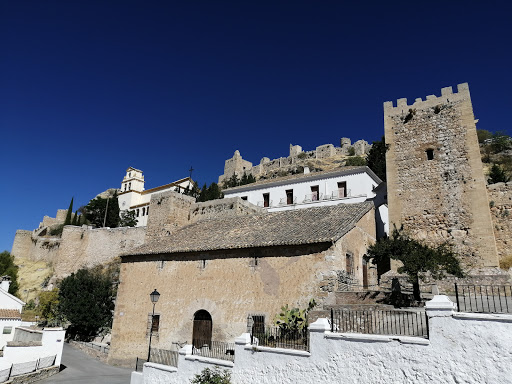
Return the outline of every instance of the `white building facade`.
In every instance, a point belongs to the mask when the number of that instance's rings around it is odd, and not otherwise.
[[[144,188],[145,183],[143,173],[141,170],[131,167],[127,169],[121,184],[121,188],[118,197],[119,207],[121,212],[127,210],[135,212],[135,216],[137,220],[137,227],[146,226],[149,214],[149,203],[153,194],[171,190],[183,193],[187,188],[192,189],[192,178],[187,177],[165,185],[146,190]]]
[[[225,198],[238,197],[260,207],[266,208],[270,212],[286,210],[299,209],[330,205],[359,203],[368,200],[374,201],[377,212],[376,222],[378,238],[389,233],[387,200],[385,184],[368,166],[339,168],[339,170],[310,173],[306,167],[304,174],[287,176],[279,178],[267,180],[227,189],[223,191]]]

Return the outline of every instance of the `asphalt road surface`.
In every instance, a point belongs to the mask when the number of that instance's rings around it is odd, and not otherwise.
[[[134,370],[130,368],[123,368],[110,366],[88,356],[84,353],[71,347],[66,343],[64,344],[63,355],[61,365],[66,367],[55,375],[46,379],[36,382],[40,384],[66,383],[79,384],[129,384],[131,373]]]

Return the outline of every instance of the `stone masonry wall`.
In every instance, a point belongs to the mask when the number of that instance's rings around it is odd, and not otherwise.
[[[44,261],[52,265],[55,277],[62,278],[81,268],[93,266],[109,262],[124,252],[143,244],[145,236],[145,227],[132,228],[128,227],[111,229],[107,228],[92,229],[86,226],[79,227],[73,226],[65,226],[61,237],[40,237],[32,236],[32,231],[17,231],[11,254],[16,258],[21,258],[33,261]]]
[[[146,237],[147,241],[169,234],[177,228],[181,227],[190,223],[190,209],[195,202],[195,199],[177,192],[169,191],[152,196],[150,203],[150,215],[147,226]]]
[[[316,245],[270,247],[251,249],[242,249],[171,255],[150,255],[123,257],[114,320],[109,361],[116,364],[131,365],[137,356],[142,357],[147,353],[147,321],[152,309],[151,302],[139,292],[142,286],[149,291],[156,288],[161,295],[154,311],[161,316],[158,336],[153,338],[154,348],[173,349],[173,343],[191,341],[192,337],[194,313],[202,309],[206,310],[212,315],[213,333],[212,340],[229,341],[247,329],[247,314],[263,314],[269,324],[284,304],[305,308],[312,297],[321,305],[329,300],[329,296],[334,294],[335,285],[330,283],[336,275],[336,271],[345,270],[345,253],[352,253],[359,281],[362,276],[362,257],[370,243],[375,239],[374,213],[371,209],[354,228],[334,245],[325,243]]]
[[[500,262],[506,262],[507,266],[512,263],[512,182],[507,183],[499,183],[488,186],[489,203],[494,227],[494,232],[496,240],[498,255]]]
[[[460,84],[457,93],[453,93],[451,87],[443,88],[441,97],[427,96],[427,100],[416,99],[415,103],[408,107],[406,99],[400,99],[396,108],[390,101],[384,104],[386,142],[390,147],[386,155],[388,196],[390,222],[398,227],[401,225],[415,237],[432,245],[449,242],[455,246],[455,250],[460,254],[466,267],[496,267],[498,262],[493,230],[477,138],[473,112],[469,91],[467,84]]]

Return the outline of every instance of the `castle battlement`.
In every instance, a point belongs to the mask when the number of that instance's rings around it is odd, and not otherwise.
[[[462,83],[457,85],[457,93],[454,93],[452,87],[445,87],[441,89],[441,96],[430,95],[426,96],[426,100],[422,100],[422,98],[416,98],[413,104],[408,105],[407,98],[401,98],[397,100],[395,107],[392,101],[384,102],[384,113],[387,115],[396,115],[406,113],[412,108],[424,108],[435,107],[440,104],[444,104],[456,101],[464,100],[470,98],[469,88],[468,83]]]

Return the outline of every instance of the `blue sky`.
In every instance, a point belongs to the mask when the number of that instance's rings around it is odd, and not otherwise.
[[[147,189],[187,176],[191,165],[195,170],[192,177],[201,184],[215,181],[223,171],[224,162],[238,148],[244,158],[257,164],[262,157],[287,156],[289,143],[301,145],[306,151],[327,143],[338,145],[341,137],[374,141],[383,135],[382,102],[407,97],[410,101],[431,94],[440,95],[440,88],[468,81],[479,129],[512,131],[509,115],[512,103],[511,6],[504,2],[389,2],[287,1],[27,1],[0,1],[0,128],[2,133],[0,198],[3,203],[0,225],[0,250],[10,250],[16,229],[35,229],[45,215],[54,216],[57,209],[67,207],[72,196],[76,207],[85,204],[99,192],[119,185],[126,169],[131,166],[144,170]]]

